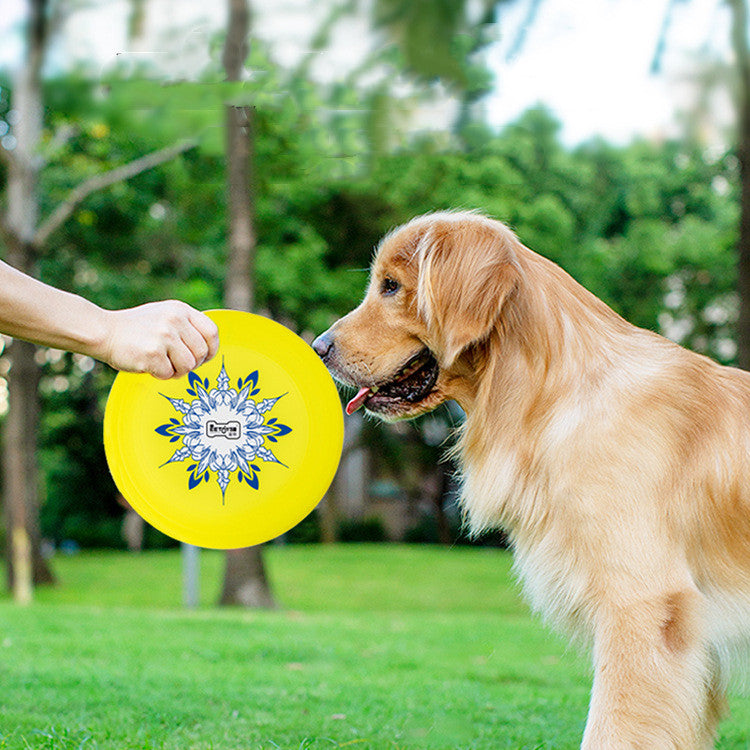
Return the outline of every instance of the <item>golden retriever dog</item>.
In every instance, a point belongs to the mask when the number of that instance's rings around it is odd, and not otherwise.
[[[728,669],[750,632],[750,375],[684,349],[654,333],[632,326],[555,264],[530,250],[502,223],[474,213],[450,212],[420,216],[385,236],[378,249],[364,302],[315,340],[314,347],[337,380],[358,390],[346,408],[349,413],[361,407],[386,421],[414,417],[454,398],[467,414],[457,447],[463,475],[462,507],[472,532],[500,526],[510,534],[517,572],[533,607],[572,636],[584,636],[593,648],[594,677],[588,717],[582,743],[583,748],[693,749],[711,747],[724,708]]]

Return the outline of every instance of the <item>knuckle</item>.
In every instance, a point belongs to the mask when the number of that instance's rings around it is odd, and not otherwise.
[[[174,344],[178,337],[175,329],[175,325],[166,320],[165,320],[158,333],[159,342],[155,345],[160,349],[165,345],[169,345]]]
[[[182,322],[185,316],[185,312],[182,303],[175,301],[171,301],[166,304],[164,311],[164,317],[166,322],[171,326],[177,325]]]
[[[185,364],[178,366],[174,367],[174,377],[181,377],[185,375],[195,367],[194,363],[191,367],[187,362]]]
[[[147,354],[147,370],[159,378],[159,373],[163,373],[168,370],[171,370],[171,366],[164,353],[163,348],[154,348]]]
[[[158,379],[163,380],[167,380],[172,376],[173,370],[171,367],[168,368],[163,366],[155,366],[149,369],[150,374],[151,374]]]

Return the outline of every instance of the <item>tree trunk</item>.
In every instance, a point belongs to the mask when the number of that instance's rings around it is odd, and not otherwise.
[[[146,0],[130,0],[130,6],[128,20],[128,25],[127,38],[130,45],[138,45],[144,36],[146,21]]]
[[[33,584],[54,583],[54,578],[40,551],[38,467],[36,460],[36,440],[39,421],[39,409],[37,393],[39,370],[34,358],[36,346],[22,341],[14,341],[10,348],[12,363],[9,379],[9,411],[6,418],[4,440],[5,513],[7,534],[7,562],[8,584],[18,603],[28,603],[32,600]]]
[[[39,420],[38,384],[39,372],[34,359],[35,349],[33,345],[17,341],[12,344],[9,380],[9,411],[6,419],[4,441],[4,499],[7,535],[8,579],[16,601],[26,603],[32,599],[33,583],[53,582],[52,574],[40,553],[38,475],[36,456],[36,442]],[[27,273],[31,272],[34,258],[33,242],[38,220],[38,179],[39,167],[37,151],[41,136],[43,112],[41,81],[41,73],[47,41],[47,0],[30,0],[26,44],[26,58],[15,82],[12,106],[19,116],[13,132],[17,144],[11,156],[8,170],[7,211],[5,222],[9,244],[7,258],[10,264]]]
[[[253,224],[254,197],[251,188],[252,143],[253,135],[253,109],[249,107],[239,107],[227,105],[225,109],[229,224],[228,242],[229,246],[225,282],[224,301],[227,308],[252,312],[254,298],[253,273],[256,239]]]
[[[251,312],[253,305],[253,271],[256,239],[253,224],[254,203],[252,187],[253,108],[227,105],[225,113],[227,182],[229,218],[228,236],[229,252],[226,272],[225,293],[225,307]],[[261,608],[275,607],[275,603],[267,579],[260,546],[227,551],[225,573],[219,604]],[[241,80],[247,53],[250,15],[248,0],[229,0],[228,26],[223,58],[227,81]]]
[[[331,486],[321,502],[318,506],[321,534],[321,542],[325,544],[335,544],[338,540],[338,525],[340,518],[340,514],[338,510],[338,505],[334,487]]]
[[[740,218],[737,250],[738,258],[738,288],[740,300],[740,311],[738,325],[738,363],[743,369],[750,370],[750,50],[748,46],[748,9],[747,0],[729,0],[732,12],[732,40],[738,73],[739,83],[737,111],[737,133],[738,155],[740,170]]]
[[[222,591],[219,603],[223,605],[231,605],[258,608],[275,608],[276,604],[269,586],[260,546],[226,551],[226,566]]]

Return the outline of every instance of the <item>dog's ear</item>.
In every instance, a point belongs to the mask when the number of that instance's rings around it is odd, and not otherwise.
[[[515,251],[518,241],[513,233],[502,224],[477,217],[436,219],[428,226],[416,249],[419,265],[417,300],[419,313],[428,325],[440,364],[444,368],[449,367],[468,346],[487,337],[499,317],[505,301],[518,282],[520,275]]]

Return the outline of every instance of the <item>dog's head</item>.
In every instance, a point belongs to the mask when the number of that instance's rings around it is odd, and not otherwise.
[[[336,379],[359,390],[347,407],[348,414],[363,405],[369,411],[387,420],[409,418],[433,409],[446,399],[457,398],[471,376],[471,360],[477,346],[487,340],[499,319],[504,303],[518,283],[519,272],[515,252],[517,241],[511,231],[500,223],[473,213],[439,213],[418,217],[387,235],[380,244],[372,266],[369,287],[362,303],[315,340],[313,346]]]

